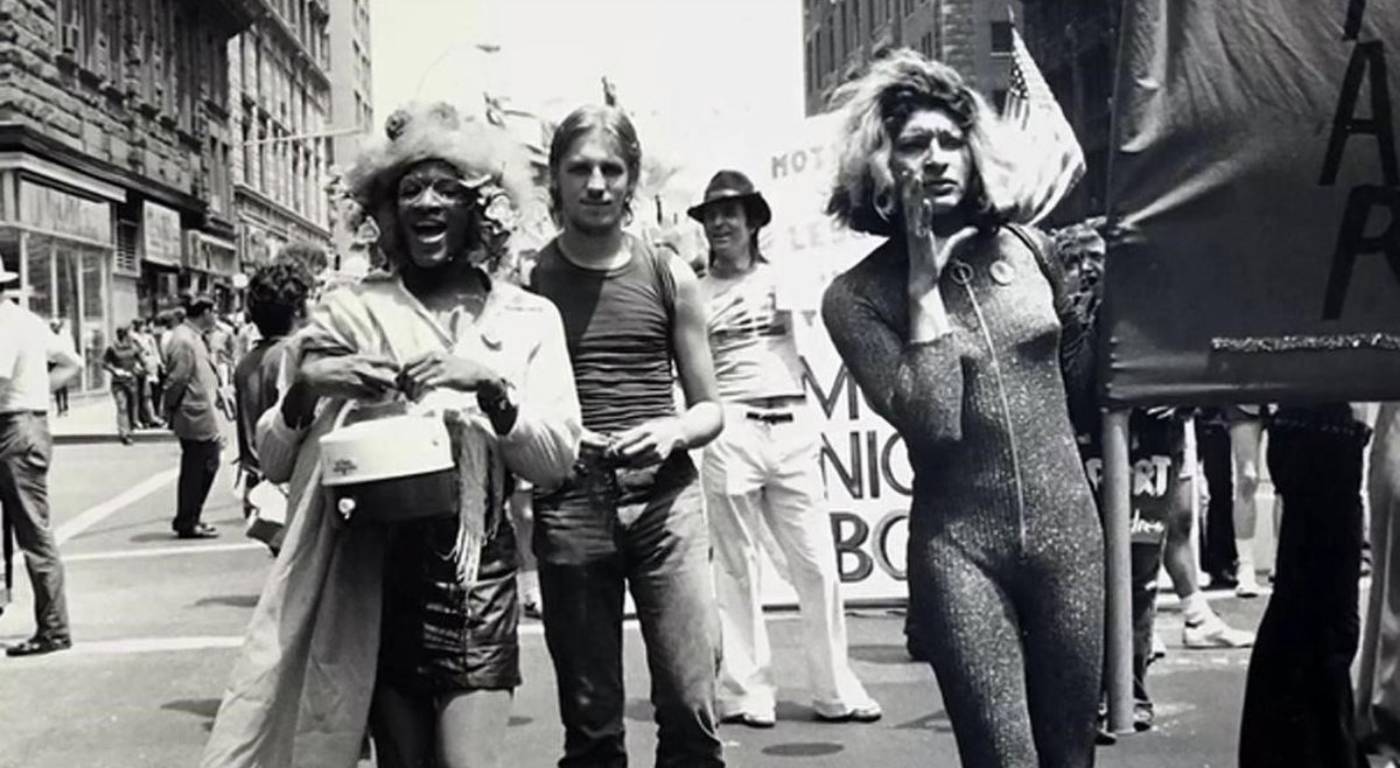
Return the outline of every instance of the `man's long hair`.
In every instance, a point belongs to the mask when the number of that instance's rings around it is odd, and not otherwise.
[[[549,152],[549,192],[551,211],[557,223],[561,223],[561,204],[558,180],[564,155],[568,153],[577,141],[594,132],[602,133],[613,139],[621,155],[628,174],[629,184],[628,197],[624,204],[626,220],[632,219],[632,195],[640,181],[642,152],[636,129],[627,114],[619,108],[612,106],[589,105],[577,109],[566,117],[554,131]]]
[[[900,49],[874,61],[862,77],[839,88],[832,99],[846,111],[836,180],[826,210],[852,230],[887,237],[903,230],[903,213],[897,185],[889,166],[894,139],[914,112],[926,109],[942,109],[964,131],[972,162],[971,181],[963,203],[970,208],[973,222],[983,227],[1006,221],[1001,162],[995,156],[988,126],[994,115],[985,100],[965,84],[961,76],[948,65],[929,60],[908,49]]]

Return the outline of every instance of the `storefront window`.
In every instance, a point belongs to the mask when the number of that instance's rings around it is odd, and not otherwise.
[[[26,235],[26,244],[30,291],[29,304],[32,311],[47,319],[61,319],[65,327],[75,331],[78,352],[83,356],[82,391],[100,390],[106,386],[106,374],[102,367],[102,355],[109,343],[107,285],[110,254],[107,250],[42,235]]]

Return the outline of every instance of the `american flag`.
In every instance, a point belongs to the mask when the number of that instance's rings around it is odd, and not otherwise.
[[[1019,214],[1017,218],[1032,225],[1049,215],[1082,177],[1086,169],[1083,151],[1071,127],[1018,31],[1013,27],[1011,77],[1002,113],[1003,122],[1016,149],[1015,173]]]

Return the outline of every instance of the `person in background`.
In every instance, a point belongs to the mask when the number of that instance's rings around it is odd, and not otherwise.
[[[1269,422],[1268,469],[1283,506],[1273,590],[1262,620],[1248,670],[1239,741],[1239,768],[1363,768],[1369,764],[1361,753],[1357,739],[1351,668],[1359,644],[1359,583],[1361,565],[1363,452],[1371,434],[1362,406],[1347,403],[1313,404],[1280,404]]]
[[[1400,761],[1400,677],[1395,671],[1400,665],[1400,402],[1382,403],[1375,418],[1375,436],[1369,459],[1368,489],[1370,498],[1370,517],[1369,536],[1373,571],[1361,650],[1357,690],[1358,712],[1358,736],[1371,753],[1380,753],[1392,761]]]
[[[714,768],[725,764],[714,713],[716,652],[709,537],[695,469],[687,451],[709,443],[722,429],[698,280],[680,257],[660,254],[624,229],[641,175],[641,148],[631,119],[615,107],[584,107],[567,116],[553,135],[549,156],[551,202],[563,225],[562,233],[541,251],[531,277],[531,289],[552,300],[562,314],[584,425],[579,462],[561,488],[536,490],[534,540],[539,566],[546,642],[554,665],[565,738],[561,767],[627,765],[622,634],[624,593],[630,588],[645,639],[657,727],[656,765]],[[684,409],[677,408],[674,387],[677,374],[684,393]]]
[[[177,513],[171,525],[177,537],[184,539],[213,538],[219,534],[214,527],[201,521],[204,504],[219,469],[221,441],[219,427],[220,380],[205,339],[216,323],[213,300],[204,294],[185,297],[183,322],[172,330],[166,353],[168,379],[162,395],[167,422],[181,443],[181,460],[177,491]]]
[[[320,282],[327,271],[329,264],[329,257],[325,247],[316,243],[305,241],[297,241],[288,244],[281,249],[277,255],[277,259],[290,259],[298,262],[311,276],[314,282]]]
[[[233,369],[237,362],[236,351],[236,341],[238,326],[238,318],[232,313],[222,317],[215,311],[213,326],[204,335],[205,341],[210,351],[219,380],[220,387],[218,405],[224,411],[226,416],[232,417],[232,383]]]
[[[150,332],[148,321],[139,317],[131,323],[131,333],[133,341],[141,351],[141,360],[144,374],[139,381],[140,389],[138,394],[140,426],[144,428],[155,428],[161,425],[159,418],[156,414],[159,409],[160,356],[157,341]]]
[[[1078,319],[1068,305],[1058,264],[1044,235],[1010,224],[1018,206],[993,170],[1001,148],[989,128],[991,109],[954,69],[903,49],[871,63],[864,76],[842,87],[837,99],[846,111],[835,185],[827,209],[849,228],[888,239],[832,283],[823,297],[822,317],[836,349],[875,412],[892,424],[906,443],[915,477],[909,528],[908,584],[913,625],[936,674],[964,766],[1092,767],[1104,641],[1103,536],[1090,487],[1075,445],[1062,368],[1061,335],[1076,339]]]
[[[846,625],[830,519],[824,506],[820,465],[821,429],[805,398],[792,311],[777,308],[779,273],[758,249],[759,231],[771,221],[770,207],[745,174],[725,170],[711,178],[702,203],[689,209],[690,217],[702,223],[709,242],[708,273],[700,283],[706,301],[707,331],[727,428],[705,448],[701,475],[710,527],[722,646],[717,708],[721,720],[763,729],[774,725],[777,694],[769,640],[762,612],[759,564],[761,544],[776,542],[778,551],[773,553],[796,591],[803,625],[803,643],[817,720],[828,722],[875,722],[883,713],[853,672],[848,661]]]
[[[34,595],[35,635],[6,649],[10,657],[44,654],[71,648],[72,642],[64,585],[64,570],[52,527],[48,498],[48,473],[52,458],[52,441],[47,420],[50,393],[65,386],[80,373],[82,363],[70,344],[60,339],[40,317],[16,303],[11,289],[21,276],[0,264],[0,515],[6,554],[6,589],[0,608],[8,598],[9,568],[9,538],[11,534],[25,556],[29,579]]]
[[[70,386],[67,382],[53,391],[55,406],[55,415],[59,417],[66,416],[69,411]],[[76,352],[71,337],[67,332],[64,321],[60,319],[52,319],[49,324],[50,331],[63,343],[67,345],[67,349],[76,357]]]
[[[170,341],[173,336],[175,329],[181,326],[185,319],[185,307],[176,307],[159,314],[162,329],[158,337],[157,345],[164,365],[168,368],[167,360]]]
[[[1223,497],[1219,506],[1212,497],[1209,512],[1217,512],[1224,503],[1225,492],[1229,490],[1229,517],[1228,530],[1223,517],[1216,524],[1217,531],[1214,537],[1210,537],[1212,582],[1224,586],[1233,582],[1236,595],[1245,599],[1260,596],[1255,555],[1255,540],[1258,512],[1258,492],[1261,475],[1261,454],[1264,430],[1269,414],[1267,405],[1231,404],[1220,409],[1225,425],[1230,455],[1228,486],[1224,476],[1210,485],[1212,492],[1219,488]],[[1233,574],[1229,569],[1228,558],[1234,554]],[[1228,533],[1232,541],[1222,541]]]
[[[141,425],[140,397],[146,372],[142,360],[142,350],[133,339],[129,328],[124,326],[117,329],[114,343],[107,348],[103,355],[103,366],[110,378],[110,389],[116,406],[117,429],[119,438],[123,444],[130,445],[134,428]]]
[[[238,362],[233,375],[236,429],[239,469],[244,473],[245,517],[249,511],[246,500],[248,494],[262,479],[255,450],[256,426],[263,413],[279,400],[279,376],[288,337],[305,318],[308,298],[313,285],[313,277],[300,263],[290,260],[276,260],[271,264],[260,267],[249,280],[246,293],[247,311],[261,338]]]

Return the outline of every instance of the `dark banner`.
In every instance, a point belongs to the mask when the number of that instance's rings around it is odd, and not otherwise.
[[[1400,180],[1395,119],[1400,95],[1400,2],[1385,0],[1125,0],[1121,28],[1123,36],[1116,92],[1116,150],[1111,171],[1111,231],[1105,295],[1108,398],[1116,404],[1219,401],[1400,399]]]

